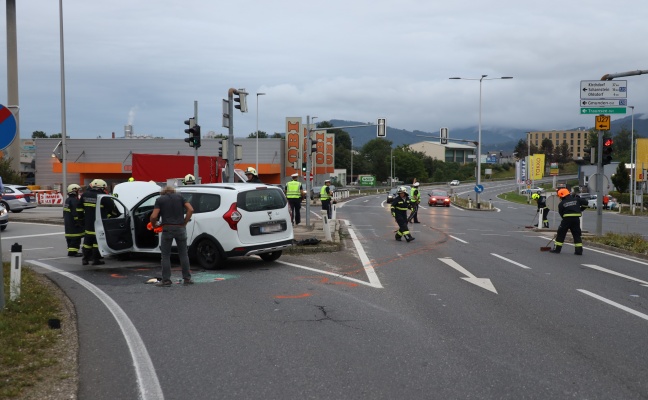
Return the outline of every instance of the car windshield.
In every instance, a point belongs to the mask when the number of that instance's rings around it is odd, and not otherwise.
[[[434,191],[430,194],[433,196],[442,196],[447,197],[447,192],[443,191],[436,190],[438,191]]]
[[[257,211],[266,210],[281,209],[285,207],[287,203],[287,199],[281,190],[277,188],[263,188],[265,189],[250,190],[239,193],[237,197],[237,207],[246,211]]]

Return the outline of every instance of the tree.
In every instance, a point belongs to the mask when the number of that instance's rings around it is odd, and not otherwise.
[[[630,181],[630,177],[628,172],[625,166],[625,163],[621,162],[618,165],[616,172],[611,179],[613,184],[620,193],[624,193],[629,190]]]
[[[50,135],[50,138],[62,138],[62,133],[56,133],[58,134],[54,134]],[[69,136],[66,136],[66,138],[69,138]]]
[[[524,139],[520,139],[516,145],[514,149],[514,153],[515,152],[518,159],[521,159],[529,155],[528,153],[529,147],[528,142]],[[531,154],[535,154],[539,152],[538,148],[535,144],[531,144],[530,146],[530,150]]]
[[[390,175],[390,160],[392,142],[381,138],[376,138],[366,143],[361,150],[361,156],[366,160],[368,169],[374,175],[376,175],[378,181],[385,181]]]
[[[571,153],[569,145],[565,142],[564,142],[558,146],[555,150],[555,156],[553,160],[550,161],[552,161],[564,164],[570,162],[572,159],[572,153]]]
[[[263,138],[268,138],[268,136],[266,132],[262,131],[258,131],[258,136],[260,139]],[[257,133],[255,132],[253,132],[249,134],[248,138],[256,138]]]
[[[619,161],[624,162],[630,162],[631,140],[631,130],[623,126],[614,138],[614,158]]]
[[[9,157],[0,159],[0,177],[2,178],[2,182],[6,184],[17,184],[21,185],[24,184],[24,179],[20,173],[11,168],[12,158]]]
[[[545,154],[547,161],[551,162],[554,161],[556,149],[554,149],[554,145],[552,140],[548,138],[546,138],[542,140],[541,145],[540,152],[544,154]]]
[[[42,131],[34,131],[32,134],[32,138],[46,138],[48,137],[46,133]]]

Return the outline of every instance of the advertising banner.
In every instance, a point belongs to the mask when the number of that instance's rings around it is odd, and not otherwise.
[[[540,180],[544,175],[545,154],[534,154],[531,158],[531,170],[530,168],[531,173],[529,179],[536,180]]]
[[[286,141],[285,139],[286,147],[285,151],[286,157],[285,163],[286,169],[285,173],[288,177],[294,173],[300,173],[302,159],[300,156],[302,147],[301,146],[303,141],[301,133],[302,117],[287,117],[286,120]],[[297,168],[293,167],[297,164]]]

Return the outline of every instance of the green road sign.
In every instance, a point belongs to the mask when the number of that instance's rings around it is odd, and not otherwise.
[[[624,107],[609,107],[605,108],[581,108],[581,114],[626,114],[626,108]]]

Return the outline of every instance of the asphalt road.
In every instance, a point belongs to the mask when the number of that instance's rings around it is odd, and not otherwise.
[[[416,240],[410,243],[394,241],[395,224],[382,195],[354,199],[338,206],[338,218],[348,221],[349,231],[344,252],[284,256],[270,265],[257,258],[230,260],[227,268],[217,271],[194,270],[195,285],[158,288],[143,282],[159,274],[158,259],[135,257],[125,261],[109,258],[103,267],[81,267],[79,259],[66,258],[62,227],[12,222],[2,236],[4,258],[12,242],[23,244],[25,262],[48,274],[67,292],[77,308],[80,339],[80,399],[152,398],[181,399],[421,399],[551,399],[572,398],[603,399],[640,399],[648,397],[646,334],[648,330],[648,261],[585,246],[584,256],[576,256],[568,243],[560,255],[538,251],[554,234],[525,229],[536,208],[494,200],[497,211],[468,211],[453,207],[430,208],[424,205],[418,214],[422,224],[410,225]],[[647,225],[648,219],[628,219],[605,212],[603,225],[633,231]],[[489,186],[487,194],[511,190],[502,184]],[[585,217],[584,228],[593,230],[595,221]],[[456,191],[469,192],[473,187],[459,186]]]

